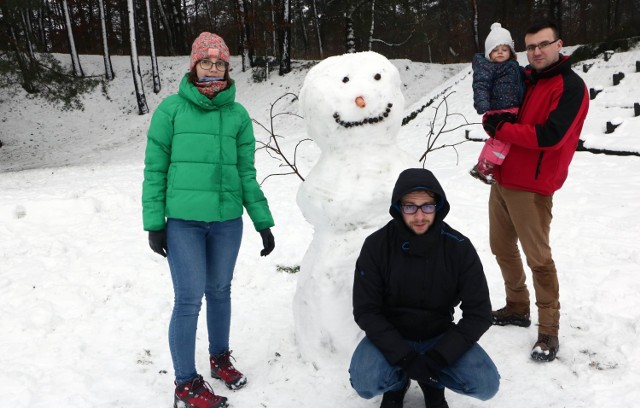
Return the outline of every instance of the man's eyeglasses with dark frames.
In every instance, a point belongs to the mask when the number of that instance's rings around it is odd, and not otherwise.
[[[208,70],[212,68],[215,64],[216,69],[222,71],[222,70],[226,70],[228,63],[222,60],[212,61],[204,59],[199,61],[199,64],[202,69]]]
[[[526,51],[529,52],[534,52],[536,48],[540,49],[542,51],[549,46],[554,43],[558,41],[560,39],[557,39],[553,41],[545,41],[541,42],[538,44],[531,44],[526,46]]]
[[[415,214],[418,210],[418,207],[424,214],[431,214],[435,212],[437,208],[437,203],[424,203],[426,204],[418,205],[409,204],[407,205],[400,205],[402,213],[409,215]]]

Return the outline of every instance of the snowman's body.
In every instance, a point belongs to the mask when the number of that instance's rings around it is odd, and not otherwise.
[[[415,164],[408,154],[399,148],[396,141],[404,113],[404,102],[398,70],[384,57],[372,51],[333,57],[324,60],[309,71],[300,94],[300,102],[309,135],[321,148],[320,158],[299,189],[297,201],[305,218],[314,226],[314,236],[302,262],[294,304],[296,339],[303,357],[319,366],[334,361],[345,364],[362,334],[353,320],[351,300],[354,268],[362,243],[367,236],[388,222],[391,191],[399,173]]]

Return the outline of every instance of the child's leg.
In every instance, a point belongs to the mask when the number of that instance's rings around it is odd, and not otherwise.
[[[484,159],[489,162],[495,165],[501,165],[507,155],[510,148],[510,144],[502,142],[493,138],[488,138],[485,143],[480,155],[480,159]]]

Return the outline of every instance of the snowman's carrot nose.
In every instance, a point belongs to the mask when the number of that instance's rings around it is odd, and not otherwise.
[[[366,105],[364,98],[360,96],[357,96],[355,100],[356,105],[361,108],[364,108]]]

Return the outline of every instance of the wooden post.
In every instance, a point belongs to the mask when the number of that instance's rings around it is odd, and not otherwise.
[[[613,85],[615,86],[619,84],[620,82],[625,76],[623,72],[619,72],[615,74],[613,74]]]
[[[640,61],[636,61],[636,72],[640,72]]]
[[[613,133],[615,129],[619,126],[619,124],[615,124],[615,125],[608,121],[606,124],[606,129],[605,133],[608,134]]]
[[[636,103],[638,102],[634,103],[634,116],[636,117],[640,116],[640,103]]]
[[[596,98],[597,94],[601,92],[601,90],[595,90],[594,88],[590,88],[589,91],[590,99],[592,100]]]
[[[611,57],[614,53],[614,51],[612,50],[608,50],[604,52],[604,59],[605,61],[609,61]]]

